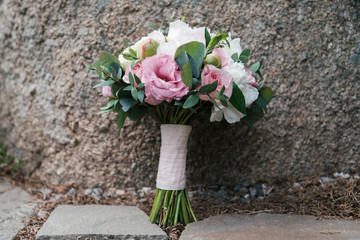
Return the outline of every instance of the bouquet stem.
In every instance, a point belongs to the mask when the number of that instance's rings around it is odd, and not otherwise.
[[[179,190],[165,190],[157,188],[153,205],[152,210],[150,216],[150,222],[158,224],[161,227],[166,227],[180,223],[187,224],[190,222],[196,222],[197,220],[191,206],[187,191],[187,189]]]

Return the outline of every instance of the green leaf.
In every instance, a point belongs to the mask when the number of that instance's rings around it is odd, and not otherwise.
[[[199,93],[202,94],[207,94],[212,92],[216,90],[218,84],[218,80],[214,81],[213,83],[202,86],[199,90]]]
[[[133,121],[138,121],[142,119],[148,112],[147,108],[143,106],[135,105],[137,106],[132,107],[129,112],[129,118]]]
[[[118,67],[119,69],[120,67],[120,63],[118,59],[119,58],[117,58],[111,54],[106,52],[104,52],[99,55],[99,60],[93,66],[97,71],[99,76],[104,79],[105,79],[108,77],[101,72],[103,71],[101,67],[102,66],[103,66],[108,70],[107,73],[107,74],[111,74],[111,65],[116,71]]]
[[[251,65],[249,69],[254,73],[255,73],[259,70],[261,66],[261,62],[257,62],[255,63],[252,65]]]
[[[137,58],[137,54],[136,51],[131,48],[129,48],[129,52],[132,57]]]
[[[96,70],[95,66],[92,64],[90,64],[88,68],[91,70]]]
[[[197,79],[200,75],[200,68],[202,64],[203,60],[205,56],[205,47],[202,43],[194,41],[193,41],[180,46],[176,51],[175,53],[175,57],[174,58],[178,65],[181,70],[185,64],[190,63],[192,75]]]
[[[114,82],[111,86],[111,92],[113,96],[118,96],[119,94],[119,90],[121,90],[122,86],[119,82]]]
[[[206,49],[206,51],[212,50],[219,42],[227,38],[228,36],[228,35],[224,33],[221,33],[217,35],[212,38],[209,43]]]
[[[249,57],[250,53],[250,49],[245,49],[241,52],[240,56],[244,56]]]
[[[135,82],[138,84],[142,83],[141,82],[141,81],[137,75],[135,74],[134,73]]]
[[[197,93],[190,95],[186,101],[185,102],[183,106],[183,108],[188,109],[186,108],[190,108],[196,105],[199,101],[199,94]]]
[[[138,60],[138,58],[137,57],[133,57],[133,56],[127,53],[124,53],[123,55],[124,59],[129,60],[129,61]]]
[[[140,89],[144,88],[145,84],[141,82],[141,83],[138,84],[137,88]]]
[[[129,114],[123,111],[121,109],[118,113],[118,117],[117,124],[119,132],[121,130],[128,115]]]
[[[116,99],[111,99],[108,104],[104,107],[99,108],[102,110],[106,110],[111,108],[119,101]]]
[[[139,90],[138,93],[138,100],[141,102],[143,102],[145,97],[145,93],[144,90]]]
[[[238,54],[236,53],[235,53],[231,55],[232,60],[235,62],[237,62],[239,57],[238,58]]]
[[[245,98],[243,94],[239,88],[234,82],[233,85],[233,91],[229,101],[238,111],[242,113],[246,116],[246,111]]]
[[[226,89],[225,86],[223,86],[220,92],[220,95],[224,95],[223,94]]]
[[[250,128],[254,128],[253,123],[246,117],[244,118],[242,118],[241,121],[247,124]]]
[[[133,99],[131,98],[123,98],[119,100],[121,105],[122,105],[122,109],[125,113],[126,112],[131,108],[133,101]]]
[[[134,87],[132,87],[131,92],[132,97],[135,99],[136,102],[138,99],[138,92],[136,88]]]
[[[239,58],[240,61],[245,64],[249,61],[247,56],[241,55]]]
[[[110,80],[106,81],[105,81],[98,84],[93,87],[94,88],[102,87],[106,86],[110,86],[116,81]]]
[[[150,24],[147,26],[153,29],[153,30],[158,31],[159,29],[153,25],[151,24]]]
[[[182,80],[185,84],[186,85],[190,88],[192,88],[192,73],[190,63],[185,64],[182,68],[181,73]]]
[[[206,94],[211,101],[218,109],[222,111],[221,109],[214,99],[207,93]]]
[[[220,100],[221,104],[226,107],[228,107],[228,97],[225,95],[223,95],[219,93],[215,93],[215,99],[216,99]]]
[[[135,86],[135,82],[133,76],[133,75],[130,71],[129,73],[129,81],[132,86]]]
[[[132,87],[131,85],[127,86],[122,90],[125,91],[131,91]]]
[[[211,37],[206,27],[205,29],[205,33],[206,47],[208,46],[211,40]]]
[[[267,105],[270,102],[273,96],[273,90],[271,88],[267,87],[264,87],[259,90],[259,95],[266,103]]]
[[[267,112],[267,104],[263,98],[259,96],[257,100],[257,101],[260,106],[264,111],[266,114]]]

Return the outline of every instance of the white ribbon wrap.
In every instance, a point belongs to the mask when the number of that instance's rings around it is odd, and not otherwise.
[[[189,135],[191,131],[191,126],[186,125],[172,124],[162,124],[161,127],[161,143],[160,158],[157,177],[156,187],[165,190],[180,190],[185,189],[186,183],[186,164],[187,144]]]

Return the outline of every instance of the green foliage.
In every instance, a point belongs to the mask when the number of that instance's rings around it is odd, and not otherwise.
[[[245,102],[245,98],[243,94],[239,88],[234,82],[233,85],[233,92],[231,97],[230,98],[230,102],[237,110],[245,115],[247,115]]]
[[[212,38],[209,43],[206,49],[207,54],[208,53],[220,43],[220,42],[228,37],[228,35],[224,33],[221,33],[217,35]]]
[[[197,79],[200,75],[200,70],[203,60],[205,56],[205,47],[202,43],[193,41],[180,46],[175,53],[175,60],[179,68],[182,72],[181,74],[183,82],[189,87],[191,88],[192,86],[193,77]]]
[[[199,90],[199,93],[202,94],[208,94],[216,90],[218,84],[218,80],[214,81],[213,83],[202,86]]]
[[[194,106],[199,102],[199,93],[195,93],[191,95],[190,95],[186,101],[185,102],[183,106],[184,109],[193,107]]]
[[[14,156],[10,155],[7,154],[7,150],[0,142],[0,172],[3,171],[12,175],[13,175],[18,172],[23,163],[23,161],[19,160],[21,161],[16,162]]]

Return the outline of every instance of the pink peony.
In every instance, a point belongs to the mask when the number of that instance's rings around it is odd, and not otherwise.
[[[223,49],[219,48],[214,48],[212,54],[216,54],[220,57],[221,61],[221,67],[223,68],[229,65],[229,63],[231,59],[231,58],[228,57]]]
[[[256,80],[252,75],[252,71],[247,68],[244,68],[247,73],[249,76],[248,84],[254,87],[257,87],[258,83],[257,84]]]
[[[134,75],[134,74],[140,79],[141,79],[143,70],[142,69],[142,63],[141,61],[137,61],[132,70],[132,74]],[[126,83],[130,83],[129,79],[129,75],[131,66],[131,64],[129,64],[126,70],[124,77],[123,76],[123,81]],[[135,81],[135,78],[134,79]]]
[[[219,69],[212,65],[205,65],[205,66],[201,75],[201,79],[202,81],[201,85],[196,89],[200,89],[201,86],[205,85],[210,84],[218,80],[218,85],[215,91],[210,93],[209,95],[213,98],[215,98],[215,94],[216,92],[220,92],[223,86],[225,86],[225,89],[224,94],[229,97],[231,97],[232,91],[232,76],[227,72],[221,69]],[[204,94],[200,94],[199,97],[200,99],[208,101],[210,100],[208,96]]]
[[[164,54],[158,54],[151,57],[146,58],[142,63],[142,74],[141,81],[145,83],[145,96],[146,94],[145,102],[152,105],[157,105],[164,101],[170,102],[174,99],[179,100],[188,93],[190,89],[183,82],[181,76],[181,71],[178,70],[178,67],[175,61],[171,56]]]
[[[109,86],[106,86],[102,87],[102,93],[104,97],[107,97],[114,98],[114,97],[111,92],[111,87]]]

